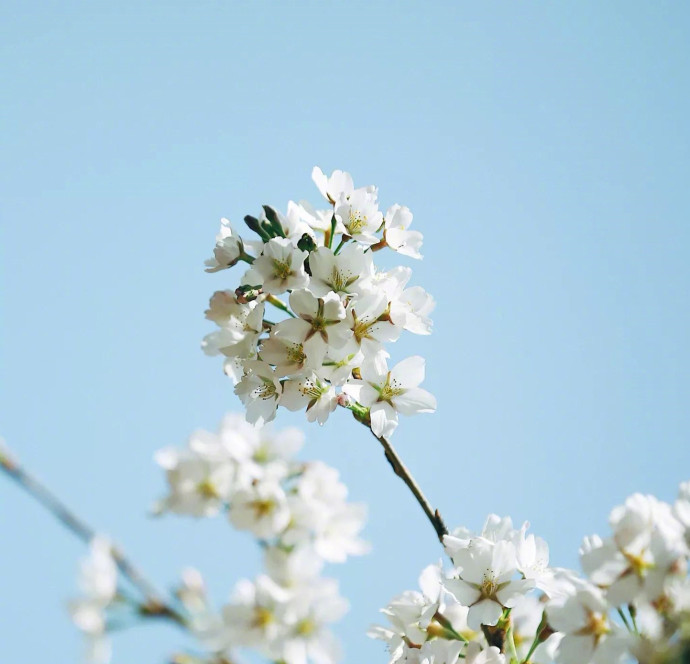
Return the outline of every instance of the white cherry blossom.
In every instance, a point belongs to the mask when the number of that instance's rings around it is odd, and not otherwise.
[[[313,353],[314,361],[318,360],[319,365],[329,347],[339,348],[343,346],[352,335],[352,332],[343,321],[345,317],[345,310],[340,300],[336,294],[330,292],[325,298],[318,298],[307,289],[293,291],[289,299],[291,308],[297,316],[280,322],[273,331],[276,336],[301,344],[311,359]]]
[[[288,376],[300,373],[311,366],[317,366],[315,354],[308,358],[303,343],[275,334],[275,329],[270,336],[262,341],[260,349],[261,359],[274,366],[277,374],[281,376]]]
[[[365,357],[382,351],[385,343],[397,340],[401,333],[403,328],[394,324],[390,315],[390,303],[385,293],[378,291],[371,291],[365,293],[355,301],[350,303],[347,310],[346,324],[352,331],[352,339],[362,351]]]
[[[260,481],[238,491],[234,495],[228,513],[231,523],[240,530],[248,530],[258,537],[264,539],[276,536],[284,530],[290,521],[290,512],[284,490],[278,483],[266,481]]]
[[[436,304],[434,298],[422,288],[417,285],[406,289],[392,299],[390,306],[390,318],[394,325],[399,326],[415,334],[426,335],[431,334],[432,328],[432,322],[429,315],[434,309]]]
[[[354,190],[354,186],[352,177],[349,173],[338,170],[334,170],[331,176],[326,176],[320,168],[315,166],[312,171],[312,179],[323,196],[332,204],[333,204],[342,197],[348,197]]]
[[[305,664],[309,661],[319,664],[336,664],[342,657],[340,645],[327,626],[341,619],[349,608],[349,603],[338,594],[338,583],[334,579],[314,578],[304,584],[291,594],[285,608],[286,620],[289,626],[281,646],[282,654],[281,659],[288,664]]]
[[[263,329],[264,303],[253,301],[245,304],[238,302],[235,294],[229,291],[217,291],[210,300],[210,307],[206,312],[207,319],[212,320],[221,328],[207,335],[202,342],[202,348],[207,355],[215,355],[222,354],[228,357],[237,357],[246,358],[250,356]]]
[[[258,285],[261,285],[264,291],[274,295],[283,293],[288,290],[304,288],[309,284],[309,278],[305,270],[304,262],[309,253],[296,248],[288,238],[272,238],[264,247],[262,255],[255,259],[252,265],[252,273],[259,277]]]
[[[370,246],[376,244],[380,241],[376,234],[383,222],[383,214],[379,211],[375,193],[361,188],[353,191],[348,196],[342,195],[338,198],[335,204],[335,216],[342,226],[343,233],[365,246]]]
[[[320,247],[311,253],[309,259],[311,274],[309,289],[316,295],[320,297],[326,296],[330,291],[342,296],[355,293],[361,293],[362,283],[375,272],[371,252],[366,252],[362,246],[357,244],[347,244],[339,254],[335,254],[332,250],[326,247]]]
[[[237,583],[230,603],[223,608],[223,617],[229,643],[236,645],[253,647],[266,656],[273,659],[279,656],[281,642],[287,631],[284,616],[285,606],[291,593],[266,575],[259,575],[254,583],[245,579]]]
[[[235,392],[243,402],[247,410],[247,419],[252,423],[261,425],[274,419],[279,400],[282,393],[282,386],[274,370],[268,363],[255,360],[250,360],[243,363],[244,375],[235,387]]]
[[[418,259],[422,258],[420,251],[423,240],[421,232],[408,230],[412,220],[413,216],[409,208],[395,204],[387,210],[385,217],[385,236],[387,245],[397,252],[410,257]]]
[[[335,389],[327,380],[323,379],[313,370],[288,379],[285,383],[281,400],[281,404],[290,410],[297,411],[306,407],[307,421],[318,421],[322,426],[337,406],[337,397]]]
[[[568,597],[552,601],[547,608],[549,624],[564,635],[556,650],[555,659],[558,664],[581,664],[586,661],[595,664],[614,664],[622,659],[625,653],[626,642],[615,626],[607,617],[609,608],[602,593],[595,586],[583,586]]]
[[[634,493],[624,504],[613,509],[610,518],[614,536],[603,541],[599,536],[586,539],[581,550],[581,560],[583,568],[593,583],[605,588],[608,601],[614,606],[628,604],[637,598],[653,601],[663,594],[665,579],[676,571],[688,552],[682,527],[673,514],[671,506],[652,497]]]
[[[370,409],[371,427],[375,435],[387,437],[393,433],[398,423],[398,413],[410,415],[435,411],[437,401],[430,393],[418,386],[424,379],[424,359],[418,356],[413,356],[399,363],[389,371],[385,363],[364,362],[361,369],[362,380],[352,380],[343,387],[343,391],[364,406]]]
[[[446,580],[445,586],[462,605],[469,606],[468,621],[469,627],[478,631],[482,625],[495,625],[503,613],[503,609],[513,607],[521,595],[534,586],[532,580],[516,579],[517,563],[514,544],[504,540],[495,542],[482,538],[473,538],[466,548],[456,552],[454,560],[458,567],[459,577]]]
[[[157,512],[166,511],[193,516],[212,516],[219,513],[231,496],[231,491],[235,482],[236,472],[235,466],[229,456],[224,457],[220,454],[208,453],[192,447],[180,451],[170,448],[159,451],[156,455],[156,461],[165,470],[170,493],[156,508]]]
[[[231,225],[228,219],[224,218],[221,221],[221,225],[219,233],[216,237],[216,244],[213,251],[213,257],[205,261],[206,268],[205,272],[215,272],[232,267],[237,263],[244,251],[243,241],[233,230]]]

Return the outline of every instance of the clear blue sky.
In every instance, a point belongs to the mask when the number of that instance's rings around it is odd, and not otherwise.
[[[220,521],[149,520],[146,509],[164,488],[151,456],[161,446],[180,443],[197,427],[214,428],[224,412],[241,407],[216,361],[203,357],[198,342],[210,328],[202,314],[212,290],[232,285],[235,276],[202,272],[222,215],[238,221],[265,202],[283,207],[289,198],[319,198],[308,177],[313,165],[350,170],[359,184],[377,183],[383,202],[409,205],[425,238],[424,257],[413,278],[438,297],[433,336],[402,339],[393,349],[395,361],[416,352],[428,357],[428,388],[438,396],[438,413],[404,420],[394,441],[450,524],[479,527],[490,510],[526,520],[551,543],[553,563],[572,567],[582,535],[604,528],[609,509],[637,489],[672,499],[679,481],[690,478],[689,289],[690,5],[680,2],[136,2],[4,2],[0,3],[0,260],[2,267],[0,430],[27,463],[84,516],[120,541],[161,586],[172,581],[183,566],[194,563],[207,575],[220,602],[237,579],[257,570],[254,545]],[[380,644],[367,641],[364,631],[390,596],[414,585],[419,570],[441,554],[430,527],[365,432],[342,412],[323,429],[309,425],[306,455],[339,467],[355,499],[369,502],[372,555],[334,569],[354,607],[341,627],[349,662],[386,660]],[[63,611],[83,549],[22,494],[0,477],[0,616],[3,662],[76,661],[81,643]],[[170,627],[137,629],[118,638],[114,663],[161,662],[171,646],[184,644]],[[303,420],[282,412],[284,425]]]

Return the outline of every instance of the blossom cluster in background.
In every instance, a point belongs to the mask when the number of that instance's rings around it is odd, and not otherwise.
[[[367,514],[364,505],[347,502],[347,488],[339,479],[337,471],[320,462],[299,462],[294,457],[305,440],[298,429],[273,430],[248,424],[242,415],[228,415],[216,434],[203,431],[192,435],[186,448],[162,450],[156,460],[166,471],[169,493],[158,505],[158,509],[196,517],[226,515],[233,527],[250,532],[262,544],[265,572],[253,580],[240,580],[229,603],[218,612],[209,604],[200,575],[192,569],[186,572],[177,594],[185,607],[191,627],[208,652],[220,653],[243,647],[252,648],[271,660],[294,664],[305,664],[308,660],[322,664],[339,660],[339,645],[328,627],[347,611],[348,603],[339,595],[337,581],[320,576],[324,562],[344,562],[348,556],[364,554],[369,546],[359,537]]]
[[[516,530],[509,519],[491,515],[479,535],[460,528],[443,540],[453,566],[445,571],[441,564],[426,568],[420,578],[420,591],[408,591],[393,600],[384,611],[390,624],[371,628],[369,636],[386,641],[390,654],[390,664],[455,664],[462,657],[467,664],[551,663],[566,664],[614,664],[618,662],[638,662],[642,664],[685,662],[690,648],[690,581],[686,572],[690,548],[690,483],[684,483],[674,506],[647,495],[635,494],[610,513],[611,535],[605,539],[595,536],[585,539],[580,552],[583,575],[564,569],[550,567],[547,542],[527,532],[527,524]]]
[[[223,219],[212,258],[206,262],[208,272],[217,272],[243,262],[248,266],[235,289],[215,292],[205,316],[220,328],[203,339],[205,353],[225,356],[225,371],[236,382],[235,392],[245,404],[248,421],[260,424],[274,419],[278,405],[294,411],[305,410],[308,420],[323,424],[339,403],[360,409],[376,436],[391,436],[398,423],[398,416],[436,410],[435,397],[418,386],[424,380],[424,361],[418,357],[408,358],[389,370],[387,344],[396,341],[404,329],[416,334],[430,334],[434,299],[419,286],[408,286],[412,270],[407,266],[381,271],[374,262],[375,252],[387,248],[407,257],[421,258],[422,233],[408,229],[413,219],[409,208],[395,204],[384,213],[379,209],[377,187],[370,186],[355,188],[350,174],[335,170],[329,178],[316,166],[311,176],[329,207],[315,210],[308,202],[289,202],[285,216],[266,204],[258,217],[246,216],[244,221],[253,233],[252,239],[240,237],[227,219]]]
[[[218,664],[235,660],[234,649],[251,648],[270,660],[293,664],[332,664],[340,659],[340,645],[328,627],[346,612],[349,604],[339,594],[337,581],[320,575],[326,562],[343,563],[350,555],[362,555],[370,547],[359,537],[366,518],[366,506],[347,501],[347,488],[339,479],[338,472],[321,462],[300,462],[294,457],[305,441],[299,429],[274,430],[249,424],[241,414],[227,415],[217,433],[202,431],[193,434],[184,449],[162,449],[155,458],[166,474],[168,494],[154,506],[159,515],[166,512],[200,518],[225,516],[236,529],[250,532],[257,540],[263,553],[264,571],[256,579],[239,581],[229,602],[218,610],[211,605],[201,573],[191,568],[185,571],[175,593],[179,613],[204,654],[189,660],[180,655],[179,660]],[[117,586],[118,574],[107,539],[93,539],[89,556],[82,564],[80,576],[81,597],[70,604],[72,619],[87,638],[88,661],[101,664],[110,660],[108,626],[126,620],[142,607]]]

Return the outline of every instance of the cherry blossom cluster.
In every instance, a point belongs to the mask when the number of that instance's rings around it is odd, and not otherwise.
[[[235,381],[235,391],[245,405],[247,418],[252,424],[272,421],[279,405],[294,411],[305,410],[308,420],[323,424],[338,404],[350,407],[379,436],[390,436],[398,424],[398,413],[407,415],[436,410],[435,397],[418,386],[424,379],[424,359],[411,357],[388,370],[386,344],[396,341],[404,330],[423,335],[431,333],[430,314],[436,302],[420,286],[408,286],[412,269],[401,266],[386,271],[375,266],[374,254],[385,247],[410,258],[421,258],[422,234],[409,229],[413,216],[408,208],[395,204],[384,213],[379,208],[376,186],[355,188],[350,174],[335,170],[329,178],[316,166],[311,176],[329,207],[317,210],[305,201],[288,203],[286,215],[265,204],[259,216],[244,217],[254,239],[240,238],[227,219],[223,219],[212,258],[206,261],[208,272],[221,271],[242,262],[248,265],[236,289],[215,291],[205,316],[220,328],[203,339],[205,353],[225,356],[225,372]],[[270,306],[279,319],[267,313]]]
[[[209,517],[225,513],[235,528],[252,533],[262,545],[265,571],[254,580],[240,580],[229,603],[218,612],[209,604],[201,575],[192,569],[186,573],[177,594],[189,617],[190,627],[208,653],[224,653],[236,648],[252,648],[271,660],[294,664],[330,664],[339,660],[340,648],[329,628],[349,607],[339,594],[337,581],[320,576],[325,562],[344,562],[348,556],[366,553],[368,546],[359,536],[367,513],[364,505],[347,502],[347,488],[339,479],[337,471],[320,462],[299,462],[294,457],[305,439],[297,428],[278,431],[249,424],[242,415],[228,415],[216,434],[202,431],[194,434],[185,449],[168,449],[157,453],[157,461],[166,471],[169,493],[157,506],[157,510],[198,517]]]
[[[299,549],[295,552],[270,546],[265,552],[264,561],[267,572],[259,575],[253,580],[243,579],[237,583],[229,602],[218,612],[209,600],[202,577],[195,569],[186,570],[177,593],[189,616],[189,627],[206,653],[205,657],[197,657],[194,661],[213,663],[236,661],[236,648],[251,649],[267,659],[292,664],[306,664],[310,662],[329,664],[339,661],[342,655],[340,644],[328,627],[338,621],[349,608],[348,602],[339,595],[337,581],[319,575],[324,561],[307,549]]]
[[[371,628],[369,635],[387,642],[391,664],[455,664],[461,658],[469,664],[614,664],[618,662],[638,662],[642,664],[680,663],[690,652],[690,581],[686,572],[690,548],[690,482],[683,484],[674,506],[650,496],[635,494],[610,513],[611,536],[605,539],[596,536],[585,538],[580,554],[584,576],[566,569],[549,567],[549,548],[544,540],[527,533],[528,523],[516,530],[509,519],[491,515],[478,535],[461,528],[443,539],[445,547],[453,566],[447,571],[440,564],[426,568],[419,579],[420,591],[408,591],[395,598],[383,612],[391,624]]]

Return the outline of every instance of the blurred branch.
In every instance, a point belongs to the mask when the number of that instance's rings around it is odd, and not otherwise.
[[[23,468],[4,443],[0,439],[0,469],[53,515],[56,519],[81,540],[88,543],[97,535],[96,531],[73,512],[49,489],[36,478]],[[140,614],[144,616],[168,618],[181,625],[185,625],[185,619],[174,607],[170,606],[163,596],[118,547],[111,545],[111,554],[120,572],[138,589],[145,599],[145,603],[140,608]]]

